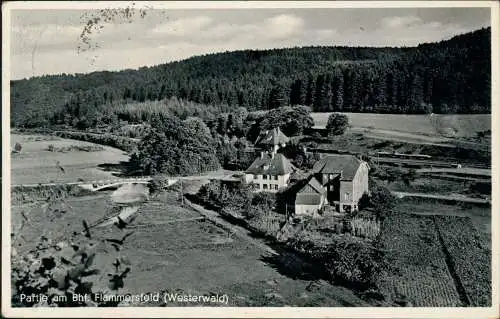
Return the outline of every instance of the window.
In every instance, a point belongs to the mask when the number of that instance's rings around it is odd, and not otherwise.
[[[263,179],[266,180],[267,180],[267,175],[263,175]]]
[[[254,174],[253,177],[254,179],[258,179],[258,175],[256,174]]]
[[[349,200],[349,192],[346,192],[345,195],[345,200]]]
[[[278,190],[278,185],[276,185],[278,184],[274,185],[274,189],[277,190]]]
[[[275,175],[274,178],[274,180],[278,180],[278,175]]]
[[[267,190],[268,189],[268,185],[266,184],[264,184],[262,185],[264,190]]]

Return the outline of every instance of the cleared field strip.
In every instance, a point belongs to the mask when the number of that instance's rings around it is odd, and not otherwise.
[[[474,136],[476,132],[481,131],[491,130],[491,114],[461,114],[453,115],[431,114],[414,115],[398,114],[351,113],[342,113],[348,116],[351,127],[364,130],[381,130],[380,133],[394,134],[394,137],[399,136],[403,138],[405,133],[412,133],[414,138],[417,134],[419,139],[425,139],[425,137],[443,138],[450,137]],[[327,123],[328,117],[331,113],[319,113],[311,113],[316,128],[324,128]],[[432,138],[427,141],[432,142],[438,141]]]
[[[445,216],[433,216],[438,232],[446,249],[446,253],[448,257],[455,276],[458,278],[466,296],[471,306],[482,307],[491,306],[491,252],[484,243],[478,232],[474,227],[469,218],[461,218]]]
[[[27,184],[19,184],[11,185],[11,187],[47,187],[60,185],[64,184],[65,185],[94,185],[104,186],[109,184],[124,183],[137,183],[148,182],[153,178],[149,177],[141,177],[137,178],[129,178],[123,179],[103,180],[89,181],[71,182],[59,182],[49,183]]]
[[[491,200],[487,199],[483,199],[473,198],[465,196],[453,195],[441,195],[424,193],[402,192],[395,191],[391,193],[393,193],[396,197],[401,198],[407,197],[422,198],[436,199],[440,200],[453,201],[473,203],[480,204],[491,204]]]
[[[171,223],[185,222],[192,221],[204,220],[207,218],[202,216],[203,217],[184,218],[177,219],[160,222],[156,222],[153,224],[154,226],[170,224]],[[135,225],[127,227],[130,228],[135,228],[150,227],[153,225],[151,224],[137,224]]]
[[[389,269],[380,274],[378,284],[382,292],[393,300],[403,300],[417,307],[450,307],[463,305],[445,261],[445,256],[442,249],[431,217],[406,214],[395,213],[385,219],[382,226],[381,239],[382,249],[387,252],[385,256]]]
[[[481,177],[488,176],[486,177],[491,177],[491,169],[487,169],[467,167],[464,167],[460,168],[424,168],[417,170],[417,172],[422,173],[447,173],[457,175],[474,177],[476,176]]]

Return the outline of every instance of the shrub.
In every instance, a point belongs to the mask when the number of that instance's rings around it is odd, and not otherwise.
[[[384,213],[389,210],[393,208],[397,200],[397,198],[386,188],[382,186],[375,184],[372,190],[370,196],[366,193],[361,197],[358,203],[360,210],[368,208],[372,208],[378,217],[383,217]]]
[[[276,195],[271,193],[265,192],[260,192],[256,194],[255,194],[252,199],[252,206],[260,206],[265,208],[272,209],[275,207],[276,203]]]
[[[384,211],[389,210],[393,208],[397,199],[392,194],[386,187],[379,186],[372,190],[370,200],[371,205],[376,213],[380,213]]]
[[[381,265],[381,260],[378,251],[368,243],[355,237],[349,236],[328,235],[331,240],[327,241],[320,237],[318,238],[311,237],[297,236],[286,242],[288,246],[322,264],[330,277],[330,280],[356,287],[362,289],[367,289],[375,286],[376,274],[380,271]],[[318,243],[318,239],[323,241]]]
[[[338,113],[334,113],[329,116],[326,126],[326,129],[328,133],[329,136],[336,135],[343,135],[348,126],[348,118],[346,115]]]
[[[16,142],[14,147],[14,151],[18,153],[21,152],[22,148],[22,145],[18,142]]]
[[[269,211],[265,211],[262,207],[254,208],[254,212],[253,217],[249,220],[249,225],[265,235],[269,236],[276,237],[281,228],[281,224],[285,222],[284,216]]]
[[[150,182],[147,185],[150,195],[155,195],[162,192],[164,190],[168,187],[168,183],[169,181],[168,177],[162,176],[154,176]]]

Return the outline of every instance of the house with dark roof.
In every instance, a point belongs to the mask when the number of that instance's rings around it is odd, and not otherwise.
[[[268,151],[276,153],[279,148],[284,146],[291,140],[277,127],[270,130],[266,130],[261,132],[255,143],[255,147],[264,151]]]
[[[276,192],[281,188],[288,186],[290,178],[290,176],[296,169],[286,157],[282,154],[272,152],[270,153],[266,153],[262,152],[260,157],[256,158],[250,166],[245,172],[245,182],[254,184],[254,191],[261,191]]]
[[[356,210],[359,200],[365,192],[369,192],[368,181],[368,177],[369,167],[367,163],[352,155],[337,154],[325,156],[315,163],[311,172],[315,177],[327,190],[327,198],[329,203],[335,206],[339,212]]]
[[[295,215],[306,215],[313,216],[323,209],[324,206],[327,202],[327,191],[325,187],[314,177],[310,177],[307,183],[303,187],[299,189],[296,195],[295,202]]]

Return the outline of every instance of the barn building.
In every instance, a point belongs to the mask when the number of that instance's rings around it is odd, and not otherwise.
[[[297,192],[295,200],[295,215],[300,216],[305,215],[314,216],[322,210],[327,202],[327,192],[325,187],[314,177],[313,177],[308,180],[308,182]]]
[[[359,200],[365,192],[369,192],[368,177],[369,167],[367,163],[352,155],[327,155],[314,164],[312,172],[316,178],[326,189],[328,202],[341,212],[345,211],[349,212],[358,209],[357,205]]]

